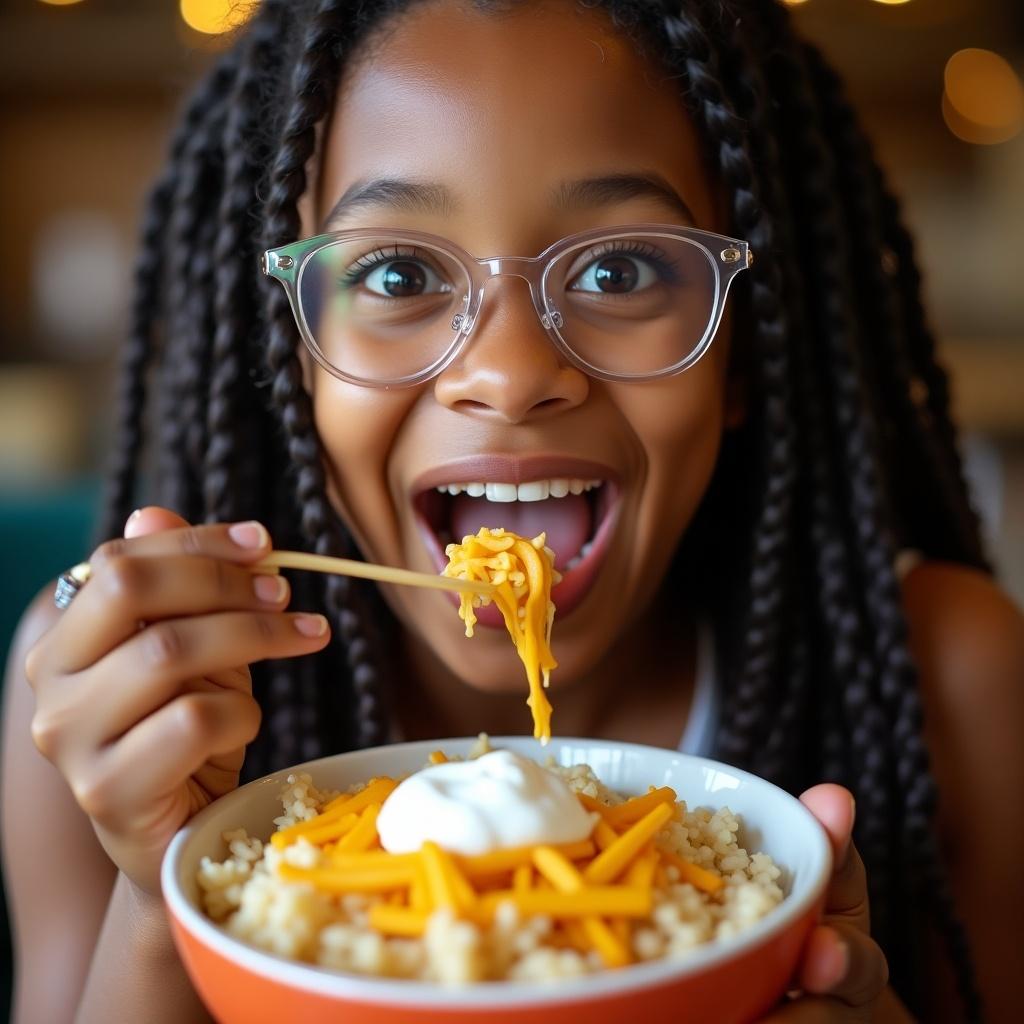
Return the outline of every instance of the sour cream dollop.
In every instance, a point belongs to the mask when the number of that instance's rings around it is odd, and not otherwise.
[[[532,760],[509,751],[494,751],[472,760],[448,762],[428,767],[408,777],[387,797],[376,822],[382,847],[390,853],[417,852],[427,839],[450,851],[474,856],[503,848],[543,843],[552,844],[573,842],[588,838],[593,828],[592,816],[581,805],[565,781]]]

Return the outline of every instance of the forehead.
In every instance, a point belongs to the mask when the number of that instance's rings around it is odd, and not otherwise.
[[[316,228],[337,199],[354,184],[384,177],[443,184],[454,200],[444,218],[470,248],[513,245],[538,246],[551,241],[550,232],[567,226],[550,224],[550,198],[560,183],[601,174],[648,172],[663,178],[685,199],[699,227],[720,228],[699,139],[681,99],[678,86],[651,57],[644,57],[603,13],[567,2],[519,3],[497,14],[453,0],[428,0],[393,18],[346,69],[323,141],[316,201]],[[609,211],[589,211],[591,225]],[[670,219],[652,212],[645,219]]]

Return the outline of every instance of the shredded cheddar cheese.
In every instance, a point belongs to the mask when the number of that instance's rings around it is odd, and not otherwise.
[[[301,839],[328,853],[318,867],[304,868],[282,861],[276,869],[281,880],[307,885],[337,899],[356,892],[369,898],[368,925],[383,936],[416,938],[424,935],[433,912],[442,909],[483,928],[491,925],[501,904],[512,904],[520,916],[542,915],[552,919],[551,944],[598,954],[606,968],[619,968],[635,961],[632,945],[634,923],[651,916],[659,889],[663,895],[674,877],[714,896],[724,887],[723,879],[662,846],[661,832],[676,812],[676,792],[665,786],[611,807],[583,793],[575,794],[583,807],[595,812],[591,836],[575,842],[502,848],[480,855],[455,854],[428,840],[416,852],[391,854],[378,847],[377,815],[397,784],[396,779],[376,778],[357,794],[343,795],[328,803],[320,815],[274,833],[270,842],[280,850]],[[446,760],[439,750],[430,759],[435,764]]]
[[[562,578],[554,569],[554,553],[545,544],[546,537],[543,533],[531,540],[501,529],[481,528],[477,534],[464,537],[461,544],[449,544],[445,550],[450,562],[443,571],[447,577],[488,582],[496,587],[493,600],[500,611],[518,654],[525,667],[529,685],[528,705],[532,713],[535,737],[545,745],[550,738],[551,706],[544,691],[549,685],[550,673],[557,665],[550,648],[551,630],[555,608],[550,598],[551,587]],[[467,637],[472,637],[476,619],[475,608],[490,602],[491,598],[462,593],[459,614],[465,624]]]

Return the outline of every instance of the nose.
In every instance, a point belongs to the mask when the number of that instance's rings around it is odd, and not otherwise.
[[[579,406],[589,394],[589,378],[581,371],[562,360],[540,323],[531,299],[527,282],[517,277],[503,276],[488,281],[476,321],[463,353],[435,380],[435,396],[440,403],[452,409],[517,424],[544,417]]]

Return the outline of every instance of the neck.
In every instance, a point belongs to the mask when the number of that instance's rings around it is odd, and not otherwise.
[[[557,735],[619,739],[675,747],[682,733],[692,697],[696,643],[692,619],[662,601],[655,601],[583,677],[566,686],[554,686],[549,695],[555,710],[553,724]],[[458,679],[419,636],[407,631],[403,636],[401,679],[409,681],[393,702],[404,738],[411,739],[472,735],[482,731],[494,735],[529,732],[529,711],[525,704],[527,685],[524,673],[521,692],[496,694],[479,691]]]

